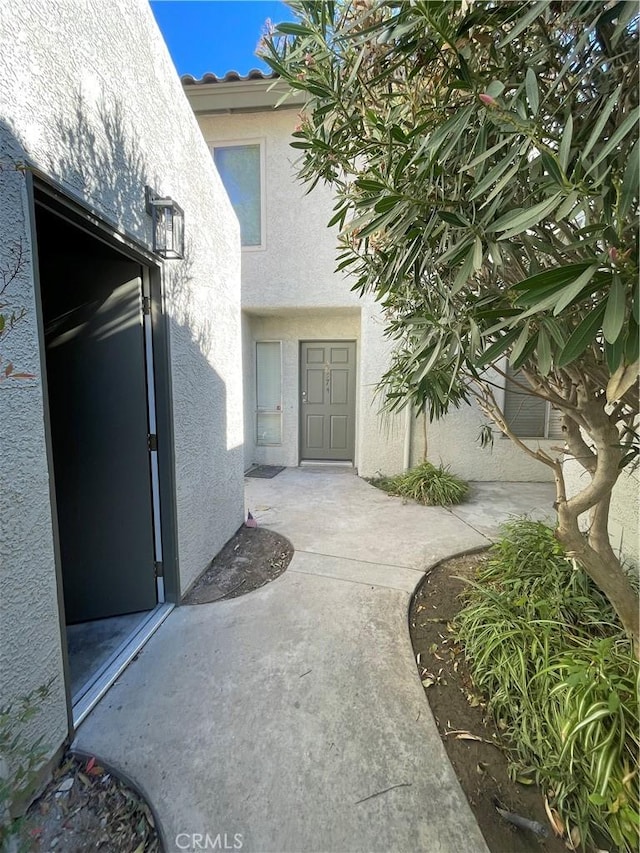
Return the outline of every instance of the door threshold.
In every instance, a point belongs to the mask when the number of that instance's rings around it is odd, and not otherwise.
[[[353,468],[354,466],[352,461],[326,460],[301,460],[298,467],[340,467]]]
[[[131,636],[122,643],[96,672],[72,697],[72,715],[74,729],[78,727],[92,709],[104,695],[174,608],[173,604],[163,603],[156,606],[136,629]]]

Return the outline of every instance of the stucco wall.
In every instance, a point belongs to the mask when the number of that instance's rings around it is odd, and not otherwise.
[[[144,209],[144,184],[176,199],[185,210],[187,258],[164,264],[165,309],[169,318],[175,437],[180,584],[184,590],[241,523],[243,510],[242,479],[243,412],[242,404],[239,228],[146,0],[19,0],[0,7],[0,138],[3,188],[0,212],[0,269],[7,266],[10,247],[20,240],[26,252],[26,265],[8,293],[15,304],[27,308],[27,315],[3,345],[2,355],[35,374],[35,379],[12,383],[0,389],[2,412],[2,609],[2,700],[40,684],[51,674],[56,678],[54,693],[35,725],[53,751],[66,733],[47,470],[43,424],[43,399],[33,292],[32,237],[25,215],[27,202],[26,181],[11,165],[25,160],[58,182],[71,197],[90,206],[119,229],[150,249],[150,220]]]
[[[0,442],[0,492],[2,499],[0,518],[0,707],[4,707],[16,697],[26,695],[50,682],[50,694],[30,726],[28,736],[41,738],[51,755],[67,735],[67,718],[53,546],[48,467],[44,447],[44,433],[42,387],[39,379],[7,381],[0,384],[0,420],[2,427]],[[41,376],[35,299],[33,290],[31,246],[26,238],[28,214],[23,176],[14,171],[3,169],[0,173],[0,233],[0,274],[16,269],[11,250],[21,240],[25,254],[22,269],[1,300],[18,311],[26,309],[25,317],[10,336],[0,342],[1,371],[11,359],[20,371]],[[4,165],[8,139],[0,129],[0,146]]]
[[[390,343],[384,336],[384,322],[377,305],[367,304],[362,306],[361,335],[361,359],[359,367],[360,392],[359,399],[359,416],[357,430],[357,462],[359,474],[364,477],[372,477],[380,474],[389,475],[400,472],[403,468],[405,415],[382,414],[383,399],[376,393],[376,387],[388,365],[390,349]]]
[[[242,249],[242,302],[245,310],[275,307],[316,307],[359,306],[360,301],[344,278],[335,274],[337,230],[325,227],[332,214],[332,198],[330,188],[320,184],[309,195],[295,176],[294,164],[298,156],[289,143],[298,119],[296,110],[229,115],[201,116],[199,122],[204,136],[209,144],[226,141],[252,140],[261,141],[264,146],[266,166],[265,185],[266,215],[264,250]]]
[[[518,448],[495,427],[493,446],[482,448],[478,440],[481,426],[487,423],[487,418],[473,403],[452,411],[441,422],[427,423],[427,458],[431,463],[449,465],[452,472],[470,481],[544,482],[553,480],[551,468],[535,460]],[[424,453],[424,430],[422,416],[412,423],[412,463],[420,461]],[[548,450],[552,447],[561,446],[563,441],[539,439],[525,441],[533,449],[541,448],[556,456],[562,454]]]
[[[260,141],[264,147],[265,161],[266,238],[264,250],[242,250],[242,308],[255,314],[299,308],[359,307],[362,313],[358,341],[358,392],[356,436],[356,464],[361,475],[392,474],[402,470],[405,458],[406,416],[379,415],[382,403],[374,390],[388,364],[390,345],[384,334],[384,322],[379,308],[370,295],[361,299],[351,291],[349,279],[334,272],[336,264],[337,229],[325,227],[333,212],[332,190],[319,183],[308,196],[296,177],[297,150],[290,148],[291,134],[299,120],[296,109],[232,114],[198,115],[198,121],[208,145],[225,142]],[[430,429],[429,459],[442,460],[467,479],[486,480],[542,481],[551,479],[549,469],[527,457],[507,440],[497,437],[492,451],[481,451],[476,440],[483,417],[475,407],[465,407]],[[277,448],[253,449],[254,422],[247,421],[247,462],[297,458],[297,444],[287,452]],[[297,362],[293,376],[286,372],[295,366],[292,358],[285,366],[284,386],[298,387]],[[410,463],[422,459],[422,440],[413,435]],[[245,361],[247,382],[253,382],[254,364],[252,358]],[[246,405],[253,413],[255,390],[246,395]],[[186,88],[193,97],[194,86]],[[214,89],[208,98],[216,98]],[[280,464],[298,464],[291,460]]]
[[[250,316],[250,359],[255,360],[255,341],[282,341],[282,446],[257,446],[255,440],[256,432],[255,409],[255,385],[251,385],[252,396],[246,398],[246,408],[250,415],[247,421],[247,463],[270,464],[290,466],[297,466],[299,462],[299,374],[300,340],[359,340],[360,318],[357,309],[341,310],[285,311],[269,316]]]
[[[609,534],[612,545],[615,550],[638,569],[640,565],[640,471],[625,469],[621,474],[614,488],[609,517]],[[584,488],[590,479],[582,467],[575,459],[567,458],[563,466],[568,495],[573,495]],[[586,529],[588,524],[588,515],[584,514],[580,520],[582,529]]]

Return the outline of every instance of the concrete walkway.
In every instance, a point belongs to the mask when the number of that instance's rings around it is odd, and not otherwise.
[[[486,853],[486,846],[444,751],[415,666],[406,620],[410,596],[426,569],[444,557],[486,545],[509,514],[549,515],[553,496],[549,484],[477,484],[469,502],[453,511],[402,504],[365,483],[345,468],[286,469],[273,480],[247,480],[247,505],[261,524],[288,536],[297,550],[288,570],[273,583],[235,600],[176,609],[81,726],[74,745],[120,769],[140,785],[158,814],[168,850],[227,849],[271,853]]]

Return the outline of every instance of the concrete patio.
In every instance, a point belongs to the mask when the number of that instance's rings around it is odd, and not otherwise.
[[[105,761],[135,781],[156,809],[167,851],[203,849],[227,849],[271,853],[453,853],[488,850],[446,756],[418,676],[409,639],[407,614],[411,593],[429,567],[447,556],[486,546],[510,514],[552,517],[552,484],[474,484],[470,501],[452,511],[406,504],[373,488],[345,468],[288,468],[272,480],[246,480],[247,506],[260,523],[290,538],[296,550],[288,570],[271,584],[238,599],[176,609],[77,731],[74,746]]]

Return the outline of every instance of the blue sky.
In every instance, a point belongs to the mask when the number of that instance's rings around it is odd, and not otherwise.
[[[199,79],[206,71],[222,76],[231,69],[244,75],[254,67],[268,72],[268,66],[258,60],[254,53],[267,17],[274,23],[295,18],[284,2],[272,2],[268,0],[150,0],[150,6],[166,42],[179,75],[190,74]]]

